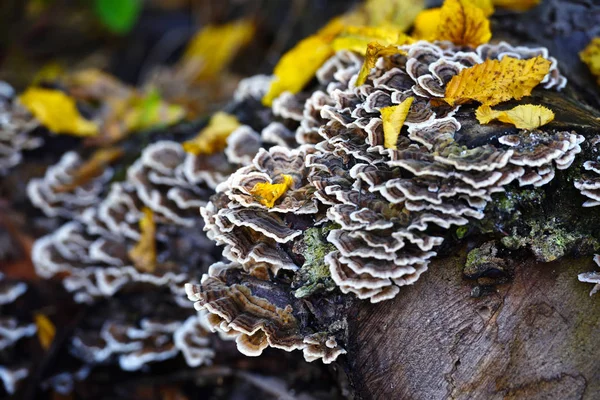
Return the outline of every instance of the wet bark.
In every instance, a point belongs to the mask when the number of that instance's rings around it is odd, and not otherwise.
[[[517,263],[512,282],[497,287],[497,293],[479,298],[470,297],[473,283],[464,280],[461,273],[467,253],[462,249],[461,254],[434,261],[429,270],[415,285],[403,289],[395,299],[376,305],[360,305],[356,317],[350,320],[350,343],[346,367],[358,398],[429,399],[591,399],[600,397],[600,352],[597,345],[597,336],[600,331],[600,301],[588,295],[591,286],[577,281],[576,274],[593,269],[591,258],[567,259],[547,264],[528,260]]]

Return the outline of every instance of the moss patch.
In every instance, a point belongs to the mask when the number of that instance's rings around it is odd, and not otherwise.
[[[305,261],[294,277],[294,282],[293,287],[297,288],[293,294],[298,298],[303,298],[319,292],[333,290],[336,286],[331,278],[328,265],[324,261],[324,257],[330,252],[335,250],[334,246],[326,240],[328,233],[333,229],[338,229],[337,224],[329,224],[322,227],[316,227],[307,229],[304,233],[300,247],[304,256]]]

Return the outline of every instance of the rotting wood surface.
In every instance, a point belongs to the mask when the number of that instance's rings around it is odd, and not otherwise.
[[[404,288],[395,299],[374,305],[361,306],[356,319],[349,319],[350,343],[346,366],[358,398],[377,399],[600,399],[600,352],[596,341],[600,332],[600,302],[588,295],[591,286],[577,281],[577,274],[593,268],[591,259],[565,259],[547,264],[530,261],[517,263],[514,279],[510,283],[498,286],[496,294],[474,299],[470,295],[472,284],[461,277],[466,256],[459,255],[434,261],[416,285]]]

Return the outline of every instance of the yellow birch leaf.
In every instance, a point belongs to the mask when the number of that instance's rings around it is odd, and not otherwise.
[[[98,134],[98,127],[94,122],[84,119],[79,113],[76,106],[75,100],[61,91],[41,88],[29,88],[19,97],[19,101],[26,108],[45,126],[53,132],[83,137],[94,136]]]
[[[329,42],[319,36],[311,36],[302,40],[293,48],[283,55],[274,69],[274,77],[268,91],[261,101],[266,106],[271,106],[274,99],[284,92],[298,93],[314,76],[319,67],[335,52]]]
[[[381,108],[380,111],[383,123],[384,137],[384,148],[397,150],[397,143],[400,132],[415,97],[409,97],[401,103],[399,105]]]
[[[538,5],[542,0],[493,0],[493,5],[500,7],[517,11],[525,11],[530,9]]]
[[[364,84],[371,70],[375,65],[379,57],[388,56],[398,54],[407,54],[401,50],[395,45],[390,45],[388,46],[382,45],[376,42],[370,42],[367,47],[365,59],[362,66],[356,81],[356,87]]]
[[[400,30],[392,27],[364,26],[350,26],[344,29],[344,32],[333,40],[332,46],[335,51],[344,50],[349,50],[360,54],[365,55],[369,43],[376,42],[382,45],[401,45],[415,42],[412,38],[404,33]]]
[[[430,9],[424,10],[418,14],[415,20],[412,36],[417,39],[421,39],[431,41],[435,40],[436,38],[441,15],[441,8],[434,8]]]
[[[257,183],[249,192],[263,205],[269,208],[272,208],[277,200],[282,196],[293,183],[293,179],[290,175],[282,174],[283,183],[271,183],[267,182],[261,183]]]
[[[56,329],[54,325],[46,315],[37,312],[34,316],[34,320],[37,327],[37,334],[41,347],[45,350],[49,349],[54,339],[56,333]]]
[[[144,215],[139,221],[140,233],[140,239],[136,245],[128,252],[128,256],[132,261],[136,269],[142,272],[151,273],[155,271],[157,262],[156,241],[155,237],[156,233],[156,225],[154,219],[153,211],[147,207],[144,207],[142,211]]]
[[[579,53],[580,58],[588,67],[591,73],[596,77],[598,85],[600,85],[600,37],[594,37],[590,42],[583,51]]]
[[[415,20],[412,36],[417,39],[427,40],[431,41],[436,40],[446,40],[439,37],[440,31],[439,33],[442,15],[442,8],[432,8],[430,9],[424,10],[418,14]],[[488,17],[492,15],[494,11],[492,0],[468,0],[472,5],[481,9],[485,17]]]
[[[445,0],[440,12],[440,18],[435,39],[440,40],[447,40],[452,42],[457,45],[463,45],[475,47],[481,44],[486,43],[491,39],[491,35],[490,24],[483,10],[468,0]]]
[[[413,23],[416,17],[423,9],[425,5],[425,0],[367,0],[364,7],[368,22],[372,25],[392,25],[404,33]]]
[[[267,106],[271,106],[274,99],[284,92],[298,93],[314,76],[316,72],[326,60],[334,54],[334,50],[331,45],[336,36],[342,32],[345,26],[345,21],[343,17],[339,17],[331,20],[327,25],[314,35],[305,38],[281,57],[274,69],[274,77],[267,92],[262,100],[263,105]]]
[[[224,150],[227,144],[227,139],[229,135],[241,125],[235,116],[222,112],[216,112],[211,118],[206,127],[202,129],[196,137],[183,143],[183,149],[187,152],[197,155],[204,154],[212,154]]]
[[[476,117],[481,124],[486,124],[496,119],[502,122],[509,123],[520,129],[532,130],[551,122],[554,118],[554,112],[547,108],[539,105],[526,104],[517,106],[509,110],[501,111],[491,109],[488,105],[481,105],[476,111]]]
[[[539,56],[525,60],[521,60],[505,56],[501,61],[495,60],[487,60],[470,68],[463,69],[459,74],[454,76],[447,85],[444,99],[449,105],[461,104],[474,100],[486,105],[492,106],[501,102],[513,99],[519,99],[530,94],[533,88],[539,84],[549,70],[551,62]]]
[[[111,147],[109,148],[103,148],[96,151],[93,154],[84,164],[75,171],[72,182],[62,185],[57,186],[54,190],[59,193],[73,190],[77,187],[82,186],[93,179],[102,175],[108,165],[125,155],[123,149],[116,147]]]
[[[221,25],[208,25],[196,34],[189,43],[179,64],[179,66],[185,70],[187,75],[191,81],[199,81],[213,78],[221,72],[233,59],[240,49],[250,42],[254,34],[255,30],[254,24],[248,20],[241,20]]]
[[[494,4],[493,0],[467,0],[469,1],[474,5],[481,9],[486,17],[490,16],[494,13],[495,9],[494,8]]]

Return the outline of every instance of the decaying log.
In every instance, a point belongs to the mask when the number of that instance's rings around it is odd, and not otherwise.
[[[597,339],[600,328],[600,301],[588,295],[590,286],[577,281],[576,274],[593,269],[590,258],[566,259],[548,264],[525,261],[517,263],[513,282],[498,286],[496,294],[473,299],[470,293],[473,285],[461,276],[467,253],[463,249],[459,254],[432,262],[429,272],[415,285],[405,288],[395,299],[376,305],[361,305],[356,317],[349,320],[350,346],[347,358],[347,369],[359,398],[442,399],[591,399],[600,397],[600,361]]]

